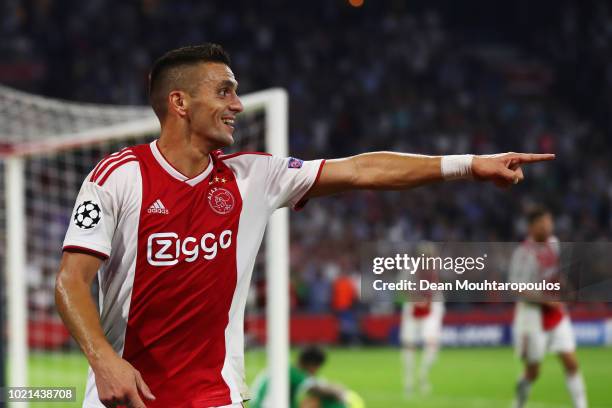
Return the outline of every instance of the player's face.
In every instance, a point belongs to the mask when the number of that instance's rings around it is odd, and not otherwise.
[[[552,215],[548,214],[544,214],[536,220],[535,220],[531,226],[531,234],[536,241],[542,242],[546,240],[553,234],[554,230],[554,225]]]
[[[237,114],[243,111],[243,106],[236,92],[238,84],[232,71],[227,65],[220,63],[205,63],[198,67],[199,84],[190,96],[189,118],[191,131],[201,137],[215,149],[233,144],[234,121]]]

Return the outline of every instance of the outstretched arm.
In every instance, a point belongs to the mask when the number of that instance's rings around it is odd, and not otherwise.
[[[402,190],[442,181],[463,178],[473,178],[477,180],[490,181],[501,187],[506,187],[524,180],[521,164],[552,160],[555,154],[538,154],[510,153],[480,156],[463,155],[453,156],[429,156],[388,152],[372,152],[341,159],[327,160],[318,181],[307,194],[306,198],[328,195],[344,191],[359,189],[388,190]]]

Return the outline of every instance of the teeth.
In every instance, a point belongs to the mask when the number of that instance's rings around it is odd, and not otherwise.
[[[232,119],[223,119],[223,123],[227,125],[232,125],[234,124],[234,120]]]

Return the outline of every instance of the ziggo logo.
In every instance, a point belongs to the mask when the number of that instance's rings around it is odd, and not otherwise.
[[[147,247],[147,259],[148,263],[154,266],[161,266],[176,265],[179,261],[181,254],[185,256],[184,260],[187,262],[193,262],[199,258],[201,249],[204,253],[203,258],[210,261],[216,257],[219,249],[227,249],[232,243],[232,230],[223,230],[218,238],[212,233],[207,233],[202,236],[198,244],[198,239],[191,237],[187,237],[181,241],[177,233],[171,232],[155,233],[148,236]]]

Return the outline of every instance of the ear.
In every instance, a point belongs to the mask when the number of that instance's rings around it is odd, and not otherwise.
[[[183,118],[187,115],[187,111],[190,102],[188,94],[184,92],[180,91],[173,91],[168,94],[169,110],[174,112],[179,116]]]

